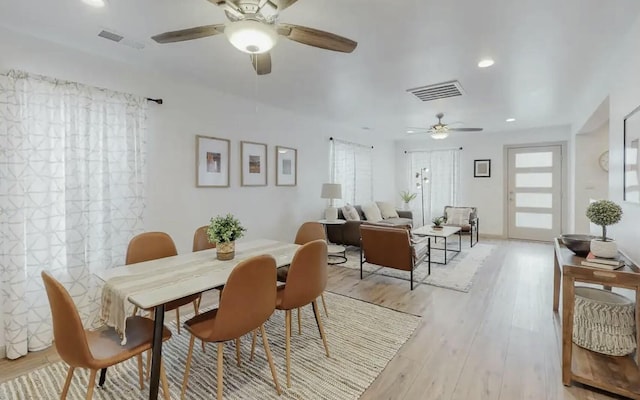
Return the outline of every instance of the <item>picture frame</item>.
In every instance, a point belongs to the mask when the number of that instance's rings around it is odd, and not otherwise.
[[[241,161],[241,186],[266,186],[268,181],[267,176],[267,144],[245,141],[241,141],[241,153],[240,157]]]
[[[230,168],[230,140],[226,139],[200,135],[196,135],[196,187],[230,187],[230,181],[229,176]]]
[[[640,106],[624,117],[624,151],[623,162],[624,201],[634,203],[640,203],[640,135]]]
[[[491,176],[491,159],[479,159],[474,161],[474,177],[487,178]]]
[[[275,146],[276,172],[276,186],[297,186],[297,149],[283,146]]]

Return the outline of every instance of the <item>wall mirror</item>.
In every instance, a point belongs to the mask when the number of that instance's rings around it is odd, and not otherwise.
[[[640,161],[639,157],[640,127],[640,107],[638,107],[624,118],[624,200],[629,202],[640,203]]]

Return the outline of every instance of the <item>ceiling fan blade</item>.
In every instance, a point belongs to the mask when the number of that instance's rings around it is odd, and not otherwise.
[[[346,53],[350,53],[357,47],[357,42],[351,40],[331,33],[307,27],[288,24],[280,24],[278,28],[278,33],[283,36],[287,37],[289,39],[297,42],[315,47]]]
[[[272,66],[270,53],[266,53],[258,54],[250,54],[252,64],[258,75],[265,75],[271,73]]]
[[[472,132],[483,131],[483,128],[450,128],[447,130],[451,131],[468,132]]]
[[[158,43],[162,44],[176,42],[192,40],[217,35],[224,32],[224,24],[216,24],[214,25],[209,25],[174,31],[167,32],[153,36],[152,39]]]

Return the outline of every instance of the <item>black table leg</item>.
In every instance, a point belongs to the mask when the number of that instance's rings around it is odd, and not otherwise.
[[[447,237],[445,237],[444,240],[444,263],[446,266],[447,262]]]
[[[107,368],[102,368],[104,369],[101,369],[99,380],[99,387],[103,387],[106,380],[106,376]]]
[[[163,304],[155,307],[155,317],[152,348],[152,360],[149,399],[151,400],[157,400],[158,396],[160,375],[162,339],[163,338],[165,305]]]
[[[320,326],[317,315],[318,315],[318,311],[316,308],[316,302],[312,302],[311,304],[314,312],[314,317],[316,320],[316,321],[320,336],[322,339],[322,333],[320,330]]]

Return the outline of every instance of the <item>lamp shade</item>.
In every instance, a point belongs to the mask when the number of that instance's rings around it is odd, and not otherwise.
[[[325,183],[322,185],[321,198],[326,199],[341,199],[342,197],[341,184],[331,183]]]
[[[244,52],[252,54],[258,54],[267,52],[276,44],[278,37],[276,30],[273,25],[268,24],[252,20],[239,20],[241,21],[228,22],[225,26],[225,34],[230,42],[238,49]]]

